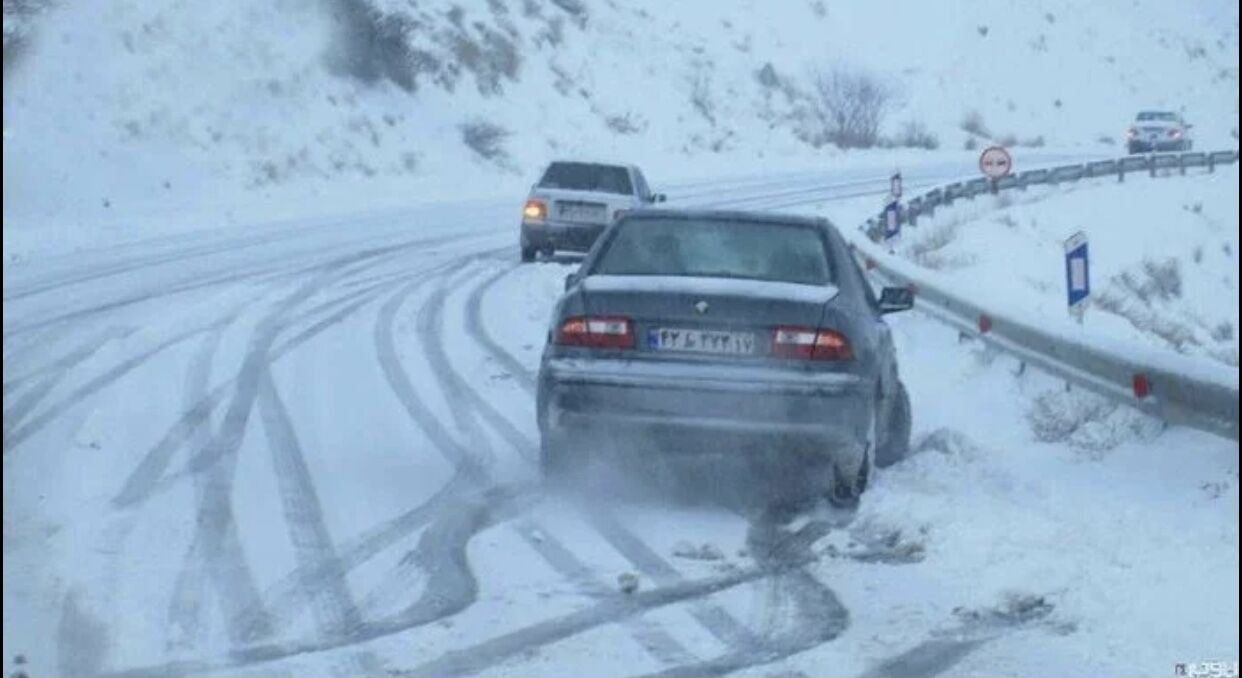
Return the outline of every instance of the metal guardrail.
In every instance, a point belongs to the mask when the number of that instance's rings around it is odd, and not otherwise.
[[[1194,358],[1083,334],[1077,326],[1043,322],[1037,327],[1016,314],[980,306],[963,293],[951,289],[933,273],[885,252],[879,243],[881,222],[877,216],[860,229],[869,237],[850,244],[869,270],[894,283],[914,288],[918,305],[943,321],[1039,368],[1117,402],[1122,402],[1165,421],[1239,440],[1239,397],[1238,374]],[[898,213],[901,221],[914,226],[919,216],[933,214],[937,206],[950,205],[957,196],[973,198],[981,181],[985,192],[996,193],[1046,183],[1062,183],[1113,175],[1123,182],[1126,173],[1146,170],[1153,177],[1160,168],[1176,168],[1183,175],[1188,167],[1205,167],[1211,173],[1216,166],[1238,162],[1237,150],[1139,156],[1026,171],[1008,181],[975,180],[938,187],[908,201]]]

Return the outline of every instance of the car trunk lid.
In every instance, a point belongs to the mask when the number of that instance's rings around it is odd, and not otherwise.
[[[714,360],[759,361],[771,359],[773,328],[780,326],[820,328],[826,309],[838,293],[837,287],[740,279],[678,276],[623,276],[597,275],[583,279],[580,289],[587,315],[628,318],[633,324],[635,347],[633,357],[641,359]]]

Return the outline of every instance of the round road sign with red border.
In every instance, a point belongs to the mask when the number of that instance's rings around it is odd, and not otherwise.
[[[996,179],[1008,175],[1012,170],[1012,158],[1006,149],[1000,146],[990,146],[983,151],[979,159],[979,168],[986,177]]]

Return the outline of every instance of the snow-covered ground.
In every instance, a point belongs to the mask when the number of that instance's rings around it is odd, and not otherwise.
[[[1231,165],[1212,174],[1191,170],[1192,176],[1147,177],[1141,173],[1121,183],[1109,178],[961,201],[906,230],[897,251],[988,307],[1018,313],[1027,319],[1062,319],[1066,316],[1064,241],[1081,230],[1089,239],[1092,294],[1082,332],[1150,344],[1155,347],[1209,358],[1237,369],[1238,360],[1238,271],[1239,237],[1237,167]]]
[[[538,481],[532,385],[550,311],[573,260],[517,266],[516,207],[541,163],[567,154],[638,162],[672,205],[825,213],[846,230],[875,213],[892,169],[901,168],[908,192],[974,175],[975,145],[1012,136],[1019,170],[1118,154],[1123,127],[1140,107],[1185,109],[1200,149],[1237,145],[1237,5],[1214,0],[1073,2],[672,3],[559,0],[428,1],[354,0],[43,2],[5,3],[4,184],[4,636],[6,674],[314,676],[568,675],[923,676],[1166,675],[1179,662],[1238,659],[1238,443],[1159,423],[1025,369],[915,312],[892,318],[903,374],[913,399],[916,454],[878,476],[855,514],[818,510],[787,523],[737,504],[684,501],[606,485],[583,494],[549,494]],[[1179,261],[1182,300],[1152,307],[1205,341],[1236,310],[1237,171],[1214,177],[1081,187],[985,214],[958,227],[961,284],[999,292],[996,303],[1058,312],[1056,248],[1068,227],[1091,229],[1096,283],[1142,273],[1143,258]],[[891,139],[914,121],[938,138],[940,149],[839,150],[816,141],[812,74],[835,65],[872,74],[897,94],[881,133]],[[1118,338],[1145,341],[1095,307],[1087,326],[1111,322]],[[16,5],[45,8],[13,24]]]
[[[632,493],[550,496],[537,483],[532,382],[551,307],[573,262],[519,266],[506,204],[477,203],[274,231],[261,238],[220,233],[183,248],[159,243],[98,252],[69,268],[41,260],[5,272],[5,645],[34,673],[174,676],[218,669],[226,675],[708,675],[720,672],[866,675],[1127,675],[1169,672],[1174,662],[1237,657],[1237,443],[1160,424],[1013,365],[917,313],[894,318],[895,338],[915,408],[916,455],[878,476],[857,514],[813,513],[786,525],[744,508]],[[787,180],[723,183],[711,201],[789,202]],[[620,576],[637,580],[634,594],[620,593]],[[875,196],[840,203],[846,213]]]

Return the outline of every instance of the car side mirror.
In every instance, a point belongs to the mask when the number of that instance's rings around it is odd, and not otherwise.
[[[580,279],[579,273],[575,272],[567,275],[564,282],[564,287],[565,291],[569,291],[573,286],[577,284]]]
[[[661,203],[666,201],[666,195],[662,193],[656,193],[652,195],[652,203]]]
[[[879,302],[880,312],[884,314],[908,310],[912,308],[914,304],[914,292],[911,288],[905,287],[883,287]]]

